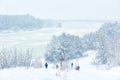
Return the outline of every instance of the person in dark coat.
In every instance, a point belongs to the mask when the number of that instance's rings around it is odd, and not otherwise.
[[[73,61],[71,64],[71,70],[73,67]]]
[[[48,68],[48,63],[46,61],[45,66],[45,68]]]
[[[76,70],[80,71],[78,70],[80,70],[80,66],[78,65],[76,68]]]
[[[57,70],[59,67],[57,63],[56,68]]]

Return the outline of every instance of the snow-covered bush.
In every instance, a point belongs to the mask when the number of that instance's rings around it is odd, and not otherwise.
[[[6,68],[17,67],[27,67],[28,68],[29,67],[31,62],[32,56],[31,50],[29,49],[25,52],[18,51],[17,48],[15,48],[11,50],[9,50],[5,48],[3,48],[0,52],[0,69]]]

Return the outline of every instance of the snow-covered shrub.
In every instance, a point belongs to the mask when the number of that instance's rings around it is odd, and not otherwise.
[[[11,50],[9,50],[5,48],[3,48],[0,52],[0,69],[6,68],[17,67],[27,67],[28,68],[29,67],[31,62],[32,56],[31,50],[29,49],[25,52],[18,51],[17,48],[15,48]]]

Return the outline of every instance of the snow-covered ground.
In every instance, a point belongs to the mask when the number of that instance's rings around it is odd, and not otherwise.
[[[32,68],[28,69],[22,68],[16,68],[6,69],[0,70],[0,80],[120,80],[120,67],[116,67],[109,70],[99,69],[95,67],[97,66],[92,65],[92,62],[94,58],[94,56],[96,52],[92,51],[87,52],[88,54],[88,56],[86,57],[74,60],[71,61],[80,65],[80,71],[77,71],[73,69],[71,71],[71,69],[66,71],[62,71],[55,69],[51,68],[51,67],[47,69],[43,68],[36,69]],[[59,73],[58,77],[57,75],[56,77],[56,73]]]

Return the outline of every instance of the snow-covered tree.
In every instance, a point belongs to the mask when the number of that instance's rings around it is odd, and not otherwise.
[[[9,31],[7,32],[12,31],[13,31],[26,30],[24,31],[29,30],[35,30],[46,27],[61,27],[61,22],[56,20],[44,20],[36,18],[28,14],[24,14],[26,15],[0,15],[0,31]]]
[[[95,47],[96,49],[94,42],[95,44],[96,38],[96,34],[92,33],[91,33],[84,35],[81,40],[82,49],[85,51],[90,50],[95,50]]]
[[[63,33],[62,35],[56,37],[56,36],[53,37],[51,41],[46,50],[45,55],[46,60],[51,62],[55,62],[67,60],[73,58],[79,57],[82,56],[82,49],[80,48],[82,48],[80,44],[81,43],[80,39],[81,40],[78,36],[75,36],[68,34]]]
[[[96,42],[97,42],[96,45],[98,53],[96,55],[96,63],[99,64],[108,64],[109,66],[110,67],[120,65],[120,58],[119,60],[120,54],[120,45],[119,47],[120,43],[120,24],[119,22],[116,22],[112,23],[107,23],[102,26],[104,27],[99,28],[101,29],[96,32],[97,33]]]

